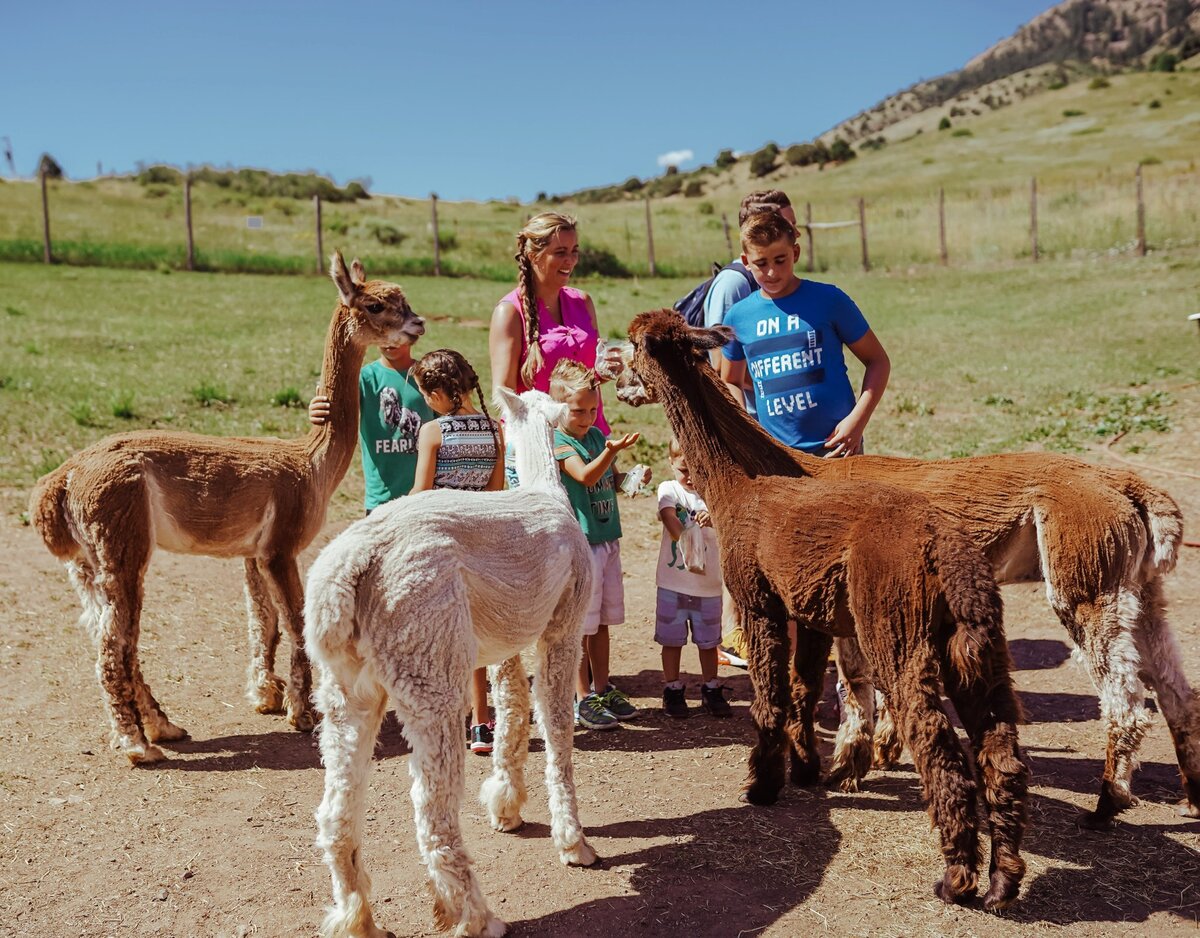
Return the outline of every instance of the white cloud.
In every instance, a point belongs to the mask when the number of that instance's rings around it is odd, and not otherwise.
[[[661,167],[673,166],[677,167],[684,163],[694,159],[694,152],[690,149],[685,149],[668,152],[657,157],[657,165]]]

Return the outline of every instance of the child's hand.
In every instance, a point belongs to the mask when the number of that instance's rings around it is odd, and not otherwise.
[[[326,395],[317,394],[311,400],[309,406],[309,418],[311,423],[315,425],[323,425],[328,420],[331,408],[330,403],[330,398]]]
[[[703,528],[707,527],[712,528],[712,522],[710,513],[706,510],[696,512],[695,519],[696,524]]]
[[[609,439],[605,442],[606,449],[614,453],[624,450],[635,444],[640,437],[640,433],[635,432],[633,433],[625,434],[619,438]]]
[[[862,450],[862,429],[850,415],[839,422],[824,443],[826,449],[825,458],[843,457],[860,454]]]
[[[641,483],[642,486],[648,485],[652,477],[652,470],[650,466],[645,466],[643,476]]]

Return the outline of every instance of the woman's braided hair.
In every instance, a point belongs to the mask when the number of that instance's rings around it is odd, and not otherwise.
[[[561,231],[575,231],[577,222],[573,217],[555,212],[544,212],[533,216],[517,234],[517,250],[514,258],[517,262],[519,271],[518,290],[522,305],[524,342],[526,357],[520,372],[521,381],[527,387],[533,387],[535,377],[543,366],[544,360],[538,340],[540,332],[535,276],[532,265],[532,258],[546,249],[554,235]]]
[[[481,410],[489,422],[494,440],[499,446],[495,422],[490,416],[476,372],[465,357],[453,349],[436,349],[425,354],[412,366],[410,373],[423,391],[430,393],[437,391],[445,393],[453,406],[452,414],[462,408],[464,396],[469,397],[472,390],[476,392]]]

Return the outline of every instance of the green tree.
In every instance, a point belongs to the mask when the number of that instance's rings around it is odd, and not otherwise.
[[[943,116],[939,122],[937,129],[940,131],[949,129],[953,126],[948,116]]]
[[[779,147],[773,143],[769,143],[751,156],[750,171],[753,176],[758,177],[765,176],[776,168],[776,161],[779,154]]]
[[[731,149],[723,149],[717,155],[715,159],[715,166],[719,169],[725,169],[737,162],[737,158],[734,155]]]
[[[39,159],[38,168],[38,175],[43,175],[48,179],[60,179],[64,178],[64,173],[60,164],[48,153],[43,153]]]

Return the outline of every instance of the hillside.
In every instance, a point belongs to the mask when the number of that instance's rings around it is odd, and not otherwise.
[[[1029,256],[1030,179],[1038,177],[1041,252],[1051,255],[1128,253],[1134,236],[1134,170],[1143,165],[1148,233],[1151,249],[1200,245],[1200,187],[1195,169],[1200,146],[1200,71],[1189,65],[1186,71],[1114,73],[1103,80],[1072,70],[1065,85],[993,109],[949,104],[911,114],[880,133],[884,143],[841,165],[790,166],[784,159],[763,176],[752,176],[746,159],[724,171],[693,174],[701,194],[652,199],[657,274],[696,276],[730,253],[722,215],[736,225],[737,205],[746,190],[766,186],[784,187],[800,205],[811,203],[815,222],[856,218],[858,198],[865,199],[872,265],[877,269],[938,262],[937,191],[944,189],[950,261],[954,264],[1008,262]],[[56,257],[71,263],[170,270],[182,267],[184,230],[183,189],[168,173],[145,185],[130,178],[51,182],[49,197]],[[315,229],[311,200],[254,194],[202,180],[193,185],[193,226],[204,269],[299,274],[315,270]],[[324,205],[324,252],[336,247],[362,255],[369,269],[399,276],[432,271],[430,202],[377,194],[369,198]],[[529,213],[552,203],[438,202],[442,271],[509,281],[515,274],[512,258],[514,234]],[[565,200],[560,207],[579,216],[589,270],[619,275],[648,273],[645,205],[641,198],[599,203]],[[41,262],[41,201],[35,182],[0,182],[0,259]],[[816,266],[822,270],[849,270],[859,265],[859,237],[855,228],[817,233]],[[247,216],[261,220],[261,227],[247,227]],[[1021,81],[1028,72],[1000,81]]]
[[[1156,54],[1171,53],[1184,60],[1200,52],[1200,0],[1065,0],[968,62],[962,69],[912,86],[837,125],[819,137],[827,143],[840,136],[851,143],[876,134],[911,115],[955,101],[961,107],[974,107],[985,98],[992,98],[984,105],[997,107],[1063,81],[1080,66],[1101,71],[1149,65]]]

